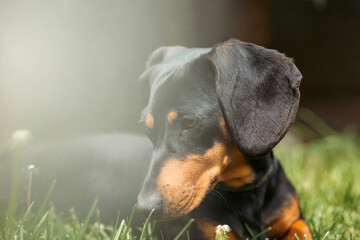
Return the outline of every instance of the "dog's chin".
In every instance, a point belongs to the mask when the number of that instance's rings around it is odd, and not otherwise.
[[[181,208],[164,208],[162,213],[159,217],[158,215],[158,220],[163,221],[173,221],[178,220],[186,216],[189,216],[198,206],[198,204],[194,205],[196,204]]]
[[[166,188],[162,189],[162,195],[165,200],[165,204],[161,214],[158,218],[159,220],[170,221],[177,220],[181,218],[190,214],[193,210],[197,208],[205,197],[207,192],[207,188],[201,189],[203,191],[196,191],[196,188],[192,186],[185,190],[181,191],[176,190],[180,188]]]
[[[170,215],[164,214],[156,218],[156,220],[161,221],[174,221],[179,219],[184,216],[186,215]]]
[[[190,211],[186,211],[186,215],[185,213],[164,213],[157,217],[156,216],[156,220],[163,221],[175,221],[180,219],[184,217],[189,215],[192,212]]]

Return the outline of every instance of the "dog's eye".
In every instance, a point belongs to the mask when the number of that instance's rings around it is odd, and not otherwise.
[[[193,127],[197,125],[196,124],[198,123],[198,120],[197,119],[187,118],[182,118],[180,121],[180,127],[183,129],[188,129]]]

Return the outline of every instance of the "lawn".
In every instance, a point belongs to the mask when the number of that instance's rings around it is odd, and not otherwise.
[[[297,136],[302,136],[319,135],[323,137],[313,139],[305,143],[297,138],[288,137],[276,147],[275,154],[281,161],[288,176],[298,190],[303,211],[312,231],[314,239],[323,239],[327,240],[340,239],[360,239],[360,150],[359,137],[354,130],[349,129],[337,134],[325,124],[314,116],[304,111],[300,118],[307,119],[311,123],[311,127],[305,127],[299,120],[293,129]],[[150,221],[145,224],[141,236],[133,236],[128,227],[128,222],[132,220],[130,215],[129,219],[119,214],[117,224],[113,226],[104,226],[101,222],[101,214],[96,208],[96,199],[86,219],[78,219],[74,210],[71,210],[71,218],[63,218],[51,205],[51,189],[49,189],[49,198],[44,199],[43,205],[38,212],[31,211],[32,203],[26,212],[16,212],[16,206],[12,205],[7,209],[0,209],[0,240],[17,239],[23,240],[34,239],[128,239],[152,239],[152,230],[155,223]],[[96,216],[97,222],[90,223],[91,216]]]
[[[323,122],[310,112],[304,111],[298,115],[307,121],[317,133],[323,137],[304,144],[291,141],[283,141],[275,150],[275,154],[281,161],[289,178],[294,184],[299,194],[303,212],[309,224],[313,234],[313,239],[360,239],[360,141],[359,137],[351,127],[340,133],[336,133]],[[295,126],[294,130],[300,134],[305,133],[299,121]]]

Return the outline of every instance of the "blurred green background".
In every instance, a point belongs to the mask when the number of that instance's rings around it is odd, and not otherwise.
[[[339,131],[349,124],[360,125],[360,1],[356,0],[200,0],[171,1],[167,0],[61,0],[55,1],[43,0],[21,1],[0,0],[0,144],[9,138],[16,129],[30,129],[36,142],[48,142],[97,133],[121,131],[141,132],[137,125],[138,109],[136,82],[143,69],[148,55],[156,48],[166,45],[184,45],[190,47],[209,47],[233,37],[279,50],[294,58],[304,77],[301,88],[302,96],[301,106],[309,108]]]

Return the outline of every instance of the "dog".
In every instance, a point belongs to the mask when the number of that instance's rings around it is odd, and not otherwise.
[[[177,220],[194,218],[195,222],[188,228],[190,239],[215,239],[215,225],[226,224],[231,227],[230,239],[249,239],[270,227],[269,231],[261,235],[258,239],[295,239],[295,232],[301,238],[312,239],[310,231],[299,206],[299,196],[286,176],[280,163],[273,155],[272,150],[288,131],[294,120],[298,108],[300,95],[299,87],[302,76],[292,60],[279,52],[234,39],[231,39],[212,48],[161,47],[152,53],[138,82],[143,109],[140,120],[154,146],[149,169],[138,197],[137,208],[148,215],[153,209],[153,216],[160,220]],[[170,234],[166,235],[167,240],[175,236]],[[169,222],[170,227],[175,222]]]

